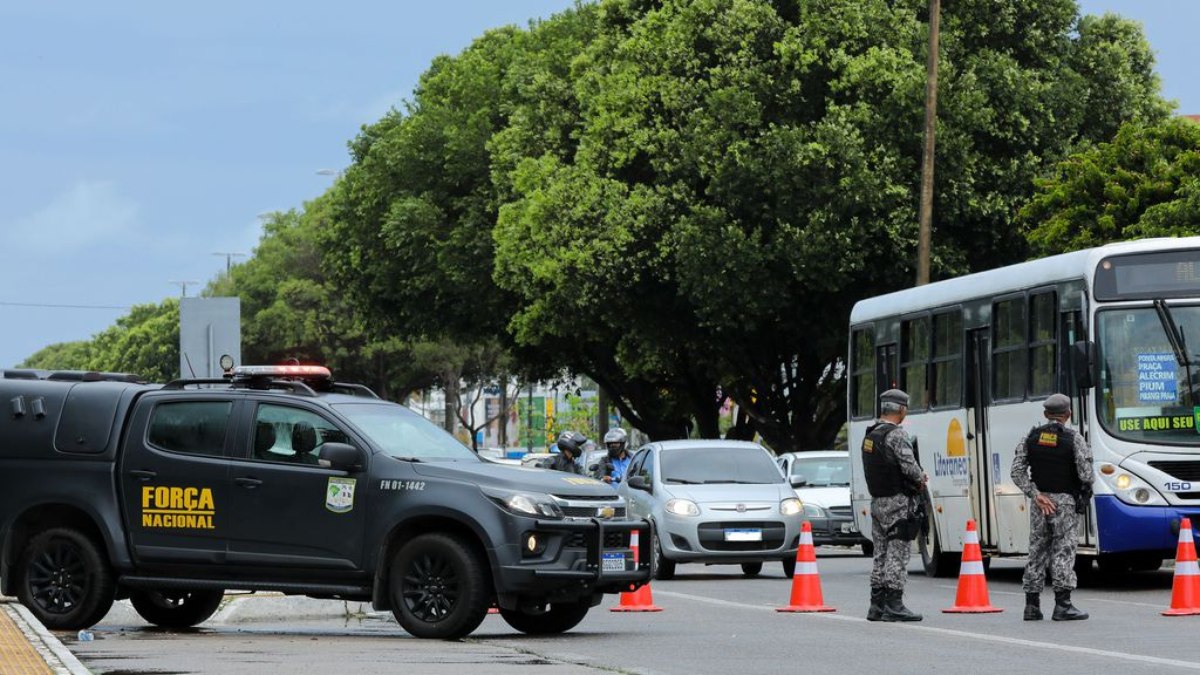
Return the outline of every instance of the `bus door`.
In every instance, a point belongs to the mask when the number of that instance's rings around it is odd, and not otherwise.
[[[1075,310],[1061,313],[1061,321],[1062,349],[1060,353],[1061,366],[1059,371],[1062,375],[1059,390],[1071,396],[1072,400],[1073,426],[1089,441],[1089,418],[1087,406],[1087,390],[1077,389],[1072,354],[1072,346],[1075,342],[1088,339],[1083,317],[1086,310],[1086,299],[1082,299],[1084,310]],[[1083,547],[1094,547],[1097,542],[1094,509],[1089,504],[1083,518],[1080,518],[1079,544]]]
[[[967,368],[968,381],[967,390],[967,451],[969,470],[969,497],[972,514],[976,521],[981,547],[995,546],[998,538],[992,499],[994,483],[993,469],[990,465],[988,409],[990,401],[990,346],[989,327],[967,331]]]

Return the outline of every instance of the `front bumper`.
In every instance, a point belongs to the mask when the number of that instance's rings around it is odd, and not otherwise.
[[[499,561],[496,577],[498,602],[503,607],[516,607],[519,600],[539,599],[548,602],[569,602],[588,596],[634,590],[649,581],[653,573],[651,556],[648,548],[653,537],[649,521],[628,519],[616,520],[588,519],[547,520],[520,518],[521,526],[508,543],[494,550]],[[532,533],[543,545],[540,551],[530,552],[525,545]],[[632,532],[638,532],[640,552],[635,552],[631,545]]]
[[[858,530],[851,513],[844,514],[830,513],[825,517],[807,518],[811,525],[814,544],[821,545],[857,546],[869,540]]]
[[[745,518],[731,517],[731,514],[703,514],[699,517],[678,516],[670,513],[663,515],[659,535],[663,556],[675,562],[738,563],[788,559],[796,557],[801,521],[796,517],[762,515]],[[730,541],[729,531],[757,531],[761,532],[761,541]]]
[[[1099,532],[1099,553],[1146,552],[1161,552],[1167,557],[1174,557],[1177,547],[1181,518],[1190,518],[1194,528],[1200,521],[1200,508],[1184,506],[1135,506],[1124,503],[1112,495],[1097,495],[1095,499],[1096,519]]]

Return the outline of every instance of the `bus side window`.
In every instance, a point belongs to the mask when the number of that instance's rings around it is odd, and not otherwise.
[[[851,341],[851,416],[856,417],[872,417],[875,412],[875,369],[873,328],[853,330]]]
[[[996,302],[993,306],[992,375],[993,401],[1010,401],[1023,399],[1025,394],[1027,369],[1027,341],[1025,300],[1024,295]]]
[[[963,335],[961,310],[955,310],[951,312],[936,314],[933,318],[932,340],[931,385],[931,406],[936,407],[959,407],[962,403],[962,365]]]
[[[902,347],[901,352],[901,380],[900,387],[910,395],[909,412],[920,412],[927,408],[929,397],[928,377],[929,369],[928,363],[930,354],[930,330],[928,317],[919,317],[901,322]]]
[[[1029,326],[1029,394],[1034,397],[1054,394],[1057,381],[1057,332],[1056,328],[1057,306],[1056,292],[1051,291],[1030,295],[1029,313],[1030,317]]]

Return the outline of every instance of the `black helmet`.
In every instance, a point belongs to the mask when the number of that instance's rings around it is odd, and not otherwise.
[[[628,444],[627,434],[624,430],[618,427],[610,430],[604,435],[604,443],[608,448],[610,456],[616,457],[620,455],[626,448]]]
[[[557,445],[560,451],[569,453],[574,456],[579,456],[582,446],[587,440],[583,434],[575,431],[563,431],[560,435],[557,441]]]

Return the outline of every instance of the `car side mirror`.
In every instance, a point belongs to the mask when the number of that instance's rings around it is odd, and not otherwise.
[[[1091,389],[1094,385],[1094,375],[1096,364],[1096,346],[1094,342],[1088,341],[1077,341],[1072,345],[1071,356],[1071,364],[1076,387],[1080,389]]]
[[[357,447],[344,443],[330,442],[322,445],[319,456],[320,466],[350,472],[363,470],[363,454]]]
[[[650,492],[651,488],[649,483],[643,475],[635,475],[628,478],[627,484],[631,489],[635,489]]]
[[[589,473],[590,472],[595,472],[599,469],[599,464],[591,464],[588,468]]]
[[[792,487],[795,488],[803,487],[807,485],[807,481],[805,477],[800,475],[794,475],[789,478],[789,482]]]

